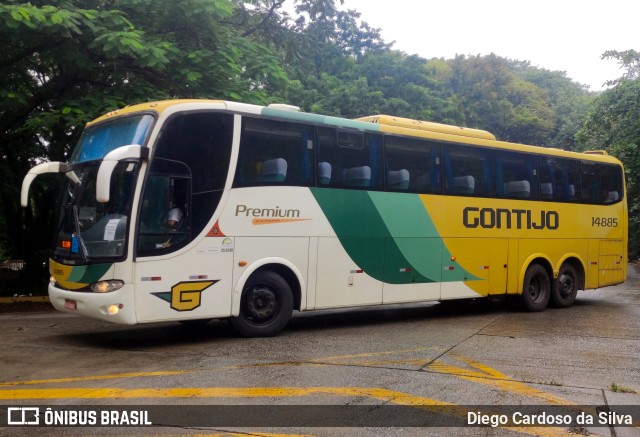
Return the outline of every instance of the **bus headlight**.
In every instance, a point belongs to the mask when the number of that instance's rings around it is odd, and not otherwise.
[[[91,284],[90,288],[93,292],[102,293],[106,293],[116,291],[124,286],[124,281],[120,280],[108,280],[106,281],[101,281]]]

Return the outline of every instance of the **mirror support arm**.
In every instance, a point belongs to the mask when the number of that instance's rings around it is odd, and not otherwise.
[[[38,175],[46,174],[65,173],[69,171],[70,167],[67,163],[57,162],[48,162],[42,163],[31,168],[23,180],[21,191],[21,207],[27,207],[28,205],[29,190],[32,183]]]
[[[110,185],[112,173],[119,162],[130,159],[137,160],[144,160],[149,158],[149,149],[138,145],[127,145],[115,149],[107,154],[100,165],[97,176],[96,191],[96,200],[101,203],[105,203],[109,202],[110,196]]]

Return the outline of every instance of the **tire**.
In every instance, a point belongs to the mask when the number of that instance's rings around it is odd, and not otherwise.
[[[539,264],[532,264],[527,270],[525,275],[523,287],[522,300],[525,309],[531,312],[536,312],[543,311],[547,306],[550,299],[551,291],[551,282],[546,269]]]
[[[267,337],[276,335],[284,328],[291,318],[293,307],[293,297],[291,288],[285,279],[271,271],[258,271],[252,275],[245,285],[242,293],[239,316],[230,319],[231,326],[241,335],[247,337]]]
[[[555,307],[562,308],[570,307],[575,301],[579,284],[579,278],[576,269],[571,264],[565,263],[560,268],[557,279],[554,282],[551,297],[552,302]]]

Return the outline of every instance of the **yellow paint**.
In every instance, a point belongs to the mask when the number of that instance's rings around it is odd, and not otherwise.
[[[427,409],[435,413],[452,417],[466,419],[468,409],[458,405],[396,391],[380,388],[342,387],[314,387],[310,388],[288,387],[262,387],[232,388],[221,387],[217,388],[165,388],[153,389],[149,388],[135,389],[105,388],[38,389],[0,390],[0,400],[30,400],[37,399],[41,400],[60,399],[124,399],[157,398],[248,398],[271,397],[298,397],[323,395],[349,397],[364,397],[398,405],[408,406]],[[545,437],[573,435],[562,429],[556,428],[518,427],[505,426],[501,428],[521,433]],[[487,410],[485,414],[493,414]]]
[[[195,281],[193,282],[182,282],[175,285],[171,288],[171,308],[180,311],[190,311],[201,306],[201,294],[206,289],[218,281]]]
[[[357,121],[369,122],[386,126],[392,126],[411,129],[415,129],[421,131],[433,132],[456,135],[466,137],[472,137],[492,140],[496,140],[496,137],[488,131],[438,123],[411,119],[386,115],[376,115],[354,119]]]
[[[531,261],[540,258],[547,260],[554,274],[558,272],[563,262],[570,257],[576,258],[582,265],[587,275],[587,287],[592,288],[618,282],[626,273],[626,264],[621,266],[615,277],[603,263],[609,260],[609,265],[626,253],[625,232],[626,214],[623,202],[608,206],[526,201],[448,196],[420,195],[421,200],[449,252],[465,270],[480,280],[471,280],[464,283],[481,295],[491,293],[521,293],[524,274]],[[470,207],[476,209],[471,213],[467,212],[467,221],[479,219],[481,209],[512,211],[523,211],[519,213],[510,213],[511,227],[507,227],[506,212],[501,217],[501,227],[495,226],[491,228],[484,228],[477,223],[470,223],[476,227],[464,226],[465,210]],[[531,211],[531,222],[540,224],[540,215],[550,211],[557,213],[558,221],[557,229],[528,229],[528,219],[524,211]],[[600,246],[589,241],[612,242],[606,247],[617,245],[620,249],[614,255],[600,261]],[[616,227],[593,226],[593,218],[605,217],[617,220],[620,225]],[[603,264],[599,269],[593,262]]]
[[[69,281],[68,280],[72,273],[74,268],[73,266],[69,266],[58,263],[51,258],[49,261],[49,269],[50,273],[59,284],[66,288],[70,290],[75,290],[83,288],[87,286],[88,284]]]
[[[512,379],[506,375],[490,367],[465,357],[459,356],[455,357],[466,363],[476,370],[467,369],[438,362],[434,362],[428,366],[429,369],[437,372],[446,374],[477,383],[491,386],[500,390],[528,397],[540,399],[552,404],[561,405],[574,405],[576,404],[565,399],[532,387],[526,384]]]
[[[160,114],[171,106],[187,103],[219,103],[222,101],[199,99],[180,99],[178,100],[168,100],[138,104],[112,111],[88,123],[87,126],[89,126],[114,117],[125,115],[137,112],[153,112]]]
[[[427,409],[437,414],[466,419],[468,409],[458,405],[429,398],[383,388],[369,387],[254,387],[150,388],[127,389],[109,387],[102,388],[4,389],[0,389],[0,400],[89,399],[189,398],[282,398],[317,396],[362,397],[377,400],[381,402]],[[500,390],[532,398],[540,399],[550,404],[563,405],[574,405],[570,401],[511,379],[506,375],[484,364],[460,355],[450,355],[454,358],[465,363],[468,367],[460,367],[430,360],[426,358],[402,360],[397,356],[408,353],[423,352],[434,348],[414,348],[408,349],[315,358],[304,361],[260,364],[254,365],[228,366],[210,370],[234,369],[267,366],[308,365],[320,365],[324,363],[347,363],[365,365],[411,364],[420,366],[436,372],[493,387]],[[144,372],[113,374],[108,375],[1,383],[3,387],[27,385],[63,383],[107,379],[117,379],[156,376],[166,376],[205,371],[208,370],[195,370]],[[573,435],[559,428],[502,426],[501,428],[520,433],[545,437]],[[366,360],[367,358],[389,356],[394,356],[389,360]],[[486,414],[492,414],[491,410],[482,412]]]
[[[51,384],[75,382],[79,382],[100,380],[119,379],[155,376],[169,376],[194,372],[189,370],[187,371],[168,371],[146,372],[122,373],[103,375],[80,377],[59,378],[9,382],[0,382],[0,387],[5,387],[27,385],[34,385]]]

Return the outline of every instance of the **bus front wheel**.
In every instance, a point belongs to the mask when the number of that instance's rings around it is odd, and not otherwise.
[[[533,264],[527,269],[524,280],[522,297],[522,301],[526,310],[533,312],[543,311],[547,306],[550,299],[551,291],[551,282],[547,271],[541,264]]]
[[[239,316],[230,318],[231,325],[237,332],[246,337],[265,337],[277,335],[290,320],[293,309],[293,297],[291,288],[285,279],[273,271],[258,271],[250,277],[243,290],[241,298]]]
[[[570,306],[574,303],[577,294],[579,281],[577,271],[571,264],[565,263],[560,268],[557,279],[554,282],[551,298],[554,305],[559,308],[566,308]]]

